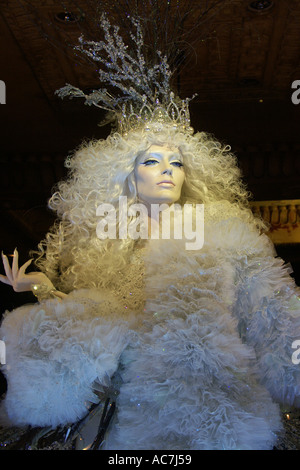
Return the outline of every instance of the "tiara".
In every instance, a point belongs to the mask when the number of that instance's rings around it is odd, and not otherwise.
[[[137,113],[134,110],[132,104],[122,106],[122,112],[118,117],[118,129],[121,134],[127,134],[130,130],[142,128],[146,131],[153,130],[160,131],[166,124],[171,126],[176,129],[191,133],[194,131],[190,124],[189,101],[193,98],[182,100],[180,104],[175,102],[175,96],[173,92],[170,92],[168,102],[164,105],[160,103],[158,99],[156,101],[155,106],[148,105],[146,96],[143,97],[144,103]]]
[[[129,33],[134,45],[130,50],[119,33],[119,27],[112,26],[104,13],[101,18],[100,25],[104,33],[104,41],[86,41],[82,35],[79,39],[79,44],[74,49],[84,54],[91,60],[97,62],[100,82],[109,86],[109,91],[106,87],[95,90],[88,94],[78,88],[68,84],[55,92],[62,98],[67,97],[71,98],[76,97],[84,98],[87,105],[94,105],[108,112],[106,121],[114,122],[118,132],[125,136],[129,131],[140,128],[159,130],[166,124],[190,133],[194,132],[190,125],[189,101],[195,97],[180,100],[171,90],[170,82],[172,74],[166,56],[162,55],[160,51],[156,51],[155,58],[152,64],[146,61],[144,51],[144,42],[141,21],[137,18],[130,18],[133,27]]]

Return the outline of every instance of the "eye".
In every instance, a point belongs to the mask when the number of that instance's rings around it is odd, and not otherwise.
[[[171,164],[177,167],[183,167],[183,163],[179,161],[174,161],[169,163],[171,163]]]
[[[154,159],[149,159],[144,162],[142,164],[147,166],[152,165],[156,163],[158,163],[158,161]]]

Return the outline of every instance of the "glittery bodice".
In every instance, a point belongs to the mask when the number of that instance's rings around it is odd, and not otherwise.
[[[112,292],[123,306],[128,313],[133,312],[143,312],[144,308],[145,302],[144,262],[143,257],[144,249],[136,249],[131,256],[130,261],[123,270],[119,271],[117,276],[114,280]]]

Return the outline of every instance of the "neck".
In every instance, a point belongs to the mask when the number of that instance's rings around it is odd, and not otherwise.
[[[167,237],[167,238],[171,237],[174,232],[174,222],[175,224],[174,215],[174,204],[165,204],[165,207],[160,210],[156,210],[148,211],[148,220],[147,218],[148,226],[148,238],[162,238]]]

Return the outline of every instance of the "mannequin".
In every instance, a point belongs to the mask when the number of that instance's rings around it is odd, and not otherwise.
[[[282,260],[278,259],[271,241],[262,232],[265,224],[253,215],[247,204],[248,193],[242,182],[234,154],[207,134],[185,132],[170,125],[154,125],[144,129],[133,130],[125,135],[115,133],[107,139],[86,144],[68,160],[70,175],[68,180],[60,183],[49,203],[60,219],[34,254],[40,272],[26,274],[27,261],[19,270],[17,251],[11,269],[4,255],[5,276],[0,279],[11,285],[16,291],[34,289],[40,302],[5,313],[0,332],[6,344],[8,369],[3,368],[9,385],[2,410],[13,425],[49,426],[53,428],[76,422],[84,417],[92,403],[97,403],[107,396],[116,396],[116,412],[100,448],[107,449],[272,449],[282,428],[279,403],[299,406],[300,382],[299,367],[292,362],[293,342],[300,338],[300,311],[299,292]],[[151,220],[151,205],[164,203],[167,207],[204,204],[204,243],[201,249],[186,250],[185,238],[160,239],[150,230],[145,238],[98,239],[96,230],[99,219],[96,208],[103,203],[113,204],[117,212],[119,196],[126,196],[128,204],[143,203]],[[161,213],[148,228],[160,227]],[[128,227],[137,223],[137,217],[128,216]]]

